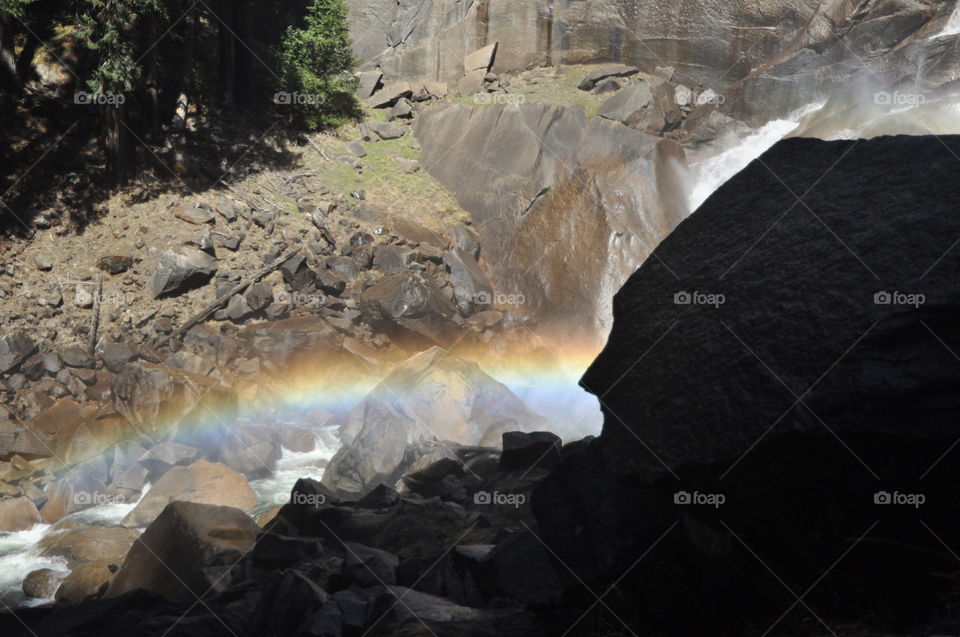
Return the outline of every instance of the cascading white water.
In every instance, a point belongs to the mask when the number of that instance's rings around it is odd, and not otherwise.
[[[731,146],[720,152],[690,164],[690,172],[693,183],[690,197],[690,210],[694,211],[714,192],[723,184],[771,147],[799,127],[804,118],[823,107],[823,102],[808,105],[794,112],[787,118],[770,121],[755,132],[742,139],[728,142]]]
[[[135,501],[126,503],[111,502],[73,513],[56,525],[40,524],[21,532],[0,534],[0,607],[34,606],[49,603],[49,599],[24,599],[21,586],[25,577],[32,571],[46,568],[65,574],[70,571],[64,558],[43,556],[38,544],[45,536],[60,532],[59,528],[81,526],[120,526],[122,519],[137,505]],[[300,477],[321,479],[324,468],[339,446],[334,429],[326,428],[316,431],[316,446],[313,452],[297,453],[284,449],[275,471],[270,477],[250,482],[258,501],[258,506],[252,513],[256,516],[288,501],[292,487]],[[143,495],[150,489],[148,484],[143,491]]]
[[[960,34],[960,2],[958,2],[955,8],[942,31],[933,37],[942,37]]]

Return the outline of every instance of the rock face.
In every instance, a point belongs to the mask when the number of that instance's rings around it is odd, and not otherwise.
[[[673,67],[689,87],[701,85],[723,93],[733,115],[756,124],[774,118],[848,87],[867,65],[878,90],[902,81],[913,84],[920,63],[926,84],[940,85],[958,77],[956,37],[932,40],[928,37],[942,28],[953,8],[950,2],[858,5],[835,0],[818,3],[792,0],[765,0],[761,3],[709,1],[678,6],[632,0],[605,0],[558,3],[551,0],[516,2],[453,0],[446,2],[399,3],[392,0],[361,0],[350,3],[351,30],[357,56],[379,67],[390,81],[432,78],[456,85],[465,75],[463,61],[467,54],[499,42],[492,70],[498,73],[521,70],[534,65],[621,62],[649,72],[660,66]]]
[[[431,109],[419,117],[414,128],[423,146],[422,166],[455,193],[462,206],[470,212],[487,251],[481,260],[490,275],[494,305],[539,318],[544,324],[562,323],[564,331],[581,331],[592,336],[608,329],[612,293],[687,213],[687,202],[675,200],[685,168],[683,149],[673,141],[656,138],[614,122],[586,116],[581,109],[566,109],[539,104],[479,106],[456,105]]]
[[[106,597],[115,597],[139,588],[158,593],[169,599],[178,600],[193,600],[208,593],[215,579],[211,580],[203,569],[214,566],[230,566],[253,544],[260,527],[242,511],[231,507],[185,502],[170,503],[136,542],[109,587]]]
[[[486,374],[474,363],[461,360],[435,347],[412,357],[398,367],[359,405],[352,411],[341,431],[345,444],[333,457],[323,477],[323,484],[346,496],[357,497],[381,483],[392,486],[421,454],[413,448],[419,443],[435,441],[464,445],[494,445],[499,443],[503,432],[517,429],[531,431],[548,428],[549,420],[527,409],[510,390]]]
[[[206,418],[212,413],[227,421],[237,398],[229,389],[220,386],[216,380],[191,372],[162,365],[138,362],[126,365],[114,383],[115,407],[145,439],[154,442],[180,434],[180,425],[193,424]]]
[[[615,297],[615,323],[608,345],[584,377],[582,385],[601,398],[606,419],[602,437],[569,456],[534,495],[534,509],[553,552],[592,587],[617,580],[626,600],[649,596],[634,612],[638,628],[665,634],[736,634],[747,623],[769,625],[795,600],[768,596],[771,570],[784,582],[810,581],[830,569],[805,599],[819,616],[873,616],[891,624],[933,615],[947,587],[930,574],[953,566],[936,548],[960,542],[952,494],[960,484],[957,464],[939,461],[955,442],[960,366],[957,361],[960,255],[950,249],[960,233],[960,221],[950,210],[960,191],[955,175],[960,139],[893,137],[856,142],[822,142],[797,138],[781,142],[720,189],[658,248]],[[674,587],[697,599],[714,599],[695,615],[669,591]],[[676,565],[668,583],[653,574],[660,562]],[[653,551],[623,580],[616,579],[655,543]]]
[[[252,509],[256,504],[256,497],[244,477],[234,470],[226,466],[201,459],[188,466],[176,466],[169,470],[143,497],[137,505],[123,520],[123,524],[128,527],[140,527],[149,525],[171,501],[177,501],[233,507],[246,511]]]

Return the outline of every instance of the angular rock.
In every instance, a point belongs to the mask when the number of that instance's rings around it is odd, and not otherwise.
[[[450,342],[458,328],[453,319],[457,310],[435,284],[418,273],[407,271],[394,275],[388,276],[363,292],[360,299],[361,309],[367,321],[379,326],[393,338],[403,340],[424,341],[440,344]]]
[[[506,471],[527,470],[534,468],[546,470],[551,469],[560,463],[562,442],[558,436],[550,432],[508,432],[503,434],[502,443],[502,453],[500,459],[500,468]]]
[[[445,253],[443,262],[450,272],[450,280],[454,289],[454,294],[458,304],[465,314],[475,305],[485,306],[494,304],[493,289],[477,263],[469,253],[457,249]]]
[[[578,88],[585,91],[589,91],[602,81],[609,78],[618,78],[627,77],[639,73],[639,68],[625,65],[617,65],[619,66],[606,67],[592,71],[579,83]]]
[[[666,121],[653,92],[651,83],[644,80],[639,80],[628,85],[619,93],[604,103],[597,112],[600,117],[618,121],[632,128],[652,133],[658,133],[663,130],[666,125]]]
[[[190,601],[206,594],[218,576],[208,574],[207,567],[232,565],[252,546],[260,529],[253,520],[241,510],[224,506],[179,501],[168,504],[134,544],[117,574],[110,583],[105,597],[115,597],[139,588],[159,593],[168,599]]]
[[[372,108],[383,108],[394,105],[400,98],[408,98],[412,96],[413,92],[411,85],[407,82],[399,82],[387,85],[377,91],[367,100],[367,104]]]
[[[120,373],[126,364],[137,357],[137,349],[125,342],[117,343],[107,342],[102,346],[101,356],[104,362],[105,367],[111,372],[116,374]]]
[[[214,214],[207,208],[203,208],[186,206],[182,206],[175,209],[174,216],[179,219],[195,225],[213,224],[215,220]]]
[[[23,331],[18,331],[0,338],[0,373],[6,374],[17,368],[25,360],[36,352],[37,346],[27,333]]]
[[[371,130],[382,140],[390,140],[402,137],[407,132],[405,127],[385,122],[369,122],[368,124]]]
[[[137,459],[137,463],[147,470],[150,481],[155,482],[175,466],[187,466],[193,463],[200,455],[200,451],[194,447],[175,442],[168,441],[159,444],[142,453]]]
[[[227,466],[202,459],[186,467],[178,466],[171,468],[143,497],[136,506],[123,520],[123,525],[131,528],[147,526],[156,519],[170,502],[177,501],[237,508],[247,512],[257,504],[255,495],[246,480],[241,474]]]
[[[513,429],[538,430],[550,428],[547,419],[531,411],[507,388],[483,372],[476,364],[464,361],[435,347],[412,357],[399,366],[353,410],[340,432],[346,443],[334,456],[323,476],[322,483],[345,497],[354,499],[380,484],[395,485],[415,458],[408,455],[409,446],[440,439],[463,445],[492,445],[497,443],[505,431]]]
[[[264,283],[258,283],[251,286],[244,295],[247,303],[251,310],[255,312],[261,311],[273,302],[275,295],[271,285]]]
[[[86,351],[79,347],[70,347],[60,351],[60,357],[63,363],[69,367],[80,368],[92,368],[95,363],[95,359]]]
[[[163,253],[159,265],[152,275],[150,286],[151,292],[154,298],[178,294],[198,286],[206,284],[217,271],[217,259],[202,251],[194,248],[184,247],[175,252],[167,251]]]
[[[391,245],[380,245],[375,248],[373,266],[379,271],[386,275],[396,274],[405,270],[414,262],[414,253],[411,249],[399,246]]]
[[[360,100],[365,100],[371,97],[377,91],[383,77],[383,73],[378,70],[373,70],[358,73],[359,85],[355,94]]]
[[[484,87],[484,79],[486,75],[486,71],[481,69],[468,73],[458,81],[458,92],[461,97],[470,97],[482,91]]]
[[[388,120],[399,119],[409,119],[413,117],[414,111],[412,104],[405,98],[401,98],[391,109],[388,114]]]
[[[241,321],[254,312],[243,295],[235,294],[229,301],[225,310],[227,316],[232,320],[236,322]]]
[[[465,56],[463,63],[463,73],[468,74],[478,71],[482,71],[485,75],[492,67],[498,46],[498,42],[494,42]]]
[[[314,282],[315,275],[308,265],[304,256],[300,254],[296,254],[283,263],[279,268],[285,283],[291,287],[294,291],[298,291],[302,290]]]

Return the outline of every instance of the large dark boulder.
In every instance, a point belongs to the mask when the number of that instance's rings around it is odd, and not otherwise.
[[[191,601],[207,594],[219,577],[219,573],[212,575],[209,567],[232,565],[251,548],[259,531],[255,522],[241,510],[230,507],[177,501],[170,503],[134,544],[105,595],[112,598],[142,587],[170,599]]]
[[[644,601],[629,607],[609,601],[614,612],[657,634],[732,634],[750,623],[769,626],[789,609],[777,633],[811,620],[872,617],[900,626],[927,622],[954,586],[932,574],[956,571],[956,560],[942,547],[960,545],[960,521],[952,494],[960,485],[960,467],[951,459],[960,407],[960,290],[958,286],[960,221],[954,207],[960,193],[956,176],[960,139],[892,137],[855,142],[783,141],[722,187],[666,240],[614,298],[614,328],[607,346],[583,378],[583,385],[600,398],[606,420],[601,438],[572,452],[535,493],[533,503],[543,537],[561,561],[597,591],[614,582],[624,599]],[[801,605],[790,591],[810,591]]]

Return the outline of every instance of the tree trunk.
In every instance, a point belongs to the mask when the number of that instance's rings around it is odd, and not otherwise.
[[[235,47],[235,94],[237,103],[246,107],[254,106],[255,79],[254,58],[246,46],[240,44]],[[252,9],[246,0],[241,0],[236,3],[235,13],[236,27],[236,34],[241,42],[250,43],[254,42],[252,35],[251,15]]]
[[[159,100],[159,79],[158,47],[153,45],[157,36],[157,21],[154,12],[149,12],[146,17],[143,33],[143,40],[150,49],[146,57],[145,64],[146,69],[145,80],[147,103],[146,123],[148,127],[148,135],[150,139],[156,141],[161,137],[161,118]]]
[[[234,34],[230,31],[235,31],[236,27],[234,4],[233,0],[221,0],[219,8],[218,36],[219,42],[219,64],[218,81],[221,91],[221,96],[226,104],[232,104],[235,100],[235,64],[236,50]]]
[[[123,186],[128,183],[132,167],[128,130],[123,124],[125,106],[121,105],[103,104],[105,125],[104,142],[108,170],[111,175],[116,186]]]
[[[16,62],[16,72],[20,86],[27,84],[34,76],[33,60],[38,49],[42,42],[31,35],[28,39]]]
[[[0,87],[9,92],[19,92],[20,86],[19,78],[17,74],[17,65],[14,44],[16,32],[16,22],[10,15],[0,14]]]

